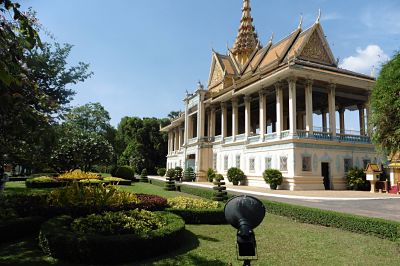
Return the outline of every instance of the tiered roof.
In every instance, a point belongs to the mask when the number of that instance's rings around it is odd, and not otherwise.
[[[305,30],[302,29],[302,19],[296,29],[287,36],[276,43],[273,43],[273,36],[263,48],[261,45],[257,36],[251,15],[250,0],[244,0],[243,4],[241,21],[237,37],[233,46],[232,50],[228,50],[228,55],[223,55],[213,51],[208,87],[212,95],[220,94],[236,83],[248,76],[257,73],[265,74],[284,65],[291,61],[317,64],[323,66],[331,68],[338,69],[337,63],[330,48],[320,23],[320,14],[314,24],[309,28]]]
[[[231,51],[232,54],[235,58],[239,64],[244,65],[255,50],[261,47],[255,28],[253,24],[253,19],[251,13],[250,0],[243,0],[242,15],[238,32],[235,42]]]

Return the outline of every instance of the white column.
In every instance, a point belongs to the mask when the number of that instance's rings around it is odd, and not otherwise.
[[[306,114],[306,125],[305,130],[309,132],[307,133],[312,136],[313,134],[313,108],[312,89],[313,81],[311,80],[307,80],[305,86],[305,94]]]
[[[288,79],[289,89],[289,125],[290,135],[294,136],[297,132],[297,126],[296,106],[296,79],[294,78],[290,78]]]
[[[266,133],[266,113],[267,109],[266,102],[266,94],[265,90],[261,90],[259,93],[259,118],[260,136],[260,141],[262,142],[264,141],[264,137]]]
[[[182,142],[182,129],[180,125],[178,128],[178,150],[182,149],[181,148]]]
[[[366,124],[367,128],[366,133],[365,135],[370,136],[371,134],[370,126],[370,122],[369,120],[371,116],[370,103],[370,97],[368,97],[368,103],[366,105]]]
[[[329,85],[328,94],[328,99],[329,117],[329,121],[330,131],[332,135],[332,137],[335,137],[336,135],[336,117],[335,113],[336,111],[335,94],[336,84],[331,84]]]
[[[179,128],[178,126],[175,130],[174,137],[175,135],[174,139],[175,143],[174,147],[174,151],[178,151],[179,149]]]
[[[276,97],[276,133],[278,138],[280,138],[282,129],[283,127],[283,91],[282,86],[280,83],[276,83],[275,85]]]
[[[364,106],[362,105],[358,105],[359,115],[360,132],[360,135],[364,136],[365,134],[365,119]]]
[[[221,131],[222,139],[224,139],[227,135],[227,109],[226,104],[225,102],[221,102]]]
[[[250,130],[251,124],[250,126],[251,116],[251,97],[246,95],[244,98],[245,106],[245,134],[246,138],[250,136]]]
[[[232,138],[234,142],[236,140],[236,136],[238,133],[238,100],[237,98],[233,98],[232,101]]]
[[[186,98],[185,103],[185,113],[184,130],[184,145],[187,145],[188,143],[189,126],[188,108],[188,101]]]
[[[322,130],[323,132],[327,132],[327,114],[325,109],[323,109],[321,110],[322,120]]]
[[[203,138],[204,138],[205,122],[204,98],[204,94],[201,92],[199,92],[199,101],[198,105],[197,122],[197,139],[199,140]]]
[[[340,134],[345,134],[345,108],[342,107],[338,109],[339,114]]]
[[[216,119],[215,114],[216,110],[215,106],[211,106],[210,119],[210,137],[215,137],[215,127]]]
[[[171,133],[172,132],[168,131],[168,156],[171,152],[171,148],[172,150],[171,143]]]

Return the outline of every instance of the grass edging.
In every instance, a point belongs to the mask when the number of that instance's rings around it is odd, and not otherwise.
[[[262,202],[266,205],[267,213],[274,214],[280,216],[284,216],[299,222],[324,226],[337,228],[357,233],[372,235],[393,241],[400,241],[400,222],[393,221],[377,218],[355,215],[320,209],[277,202],[261,199]],[[213,194],[213,190],[208,188],[200,188],[182,184],[180,188],[182,192],[209,199],[212,199]],[[155,185],[164,186],[163,181],[155,180],[153,178],[152,183]],[[234,195],[228,193],[228,199],[234,196]]]

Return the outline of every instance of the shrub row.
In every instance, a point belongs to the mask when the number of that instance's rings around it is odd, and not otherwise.
[[[183,218],[184,222],[188,224],[225,224],[227,223],[225,219],[224,210],[223,208],[215,209],[179,209],[169,208],[165,210],[173,213],[178,215]]]
[[[262,200],[266,207],[268,213],[288,217],[299,222],[319,225],[338,228],[349,231],[364,234],[368,234],[396,241],[400,241],[400,223],[377,218],[373,218],[348,214],[325,210],[277,202],[265,200]],[[212,199],[213,191],[209,189],[202,188],[198,188],[190,186],[181,185],[181,191],[190,194],[209,199]],[[228,199],[234,196],[228,193]]]
[[[292,205],[284,203],[262,200],[262,201],[266,206],[268,212],[276,215],[288,217],[299,222],[319,225],[338,228],[349,231],[358,233],[374,235],[383,238],[389,239],[393,241],[400,240],[400,223],[377,218],[373,218],[348,214],[325,210],[307,207]]]
[[[37,216],[28,217],[18,218],[6,221],[0,221],[0,243],[20,238],[28,235],[32,235],[36,234],[37,235],[40,229],[40,225],[46,220],[42,217]]]
[[[205,188],[201,188],[185,185],[181,185],[180,190],[181,192],[194,195],[212,200],[213,200],[214,195],[214,191],[211,189]],[[228,194],[228,199],[234,196],[235,195],[232,195]]]
[[[69,216],[62,216],[51,219],[42,225],[39,236],[39,245],[45,253],[53,257],[70,261],[81,263],[119,263],[129,261],[133,261],[158,255],[169,251],[177,247],[182,240],[181,238],[184,231],[184,221],[179,216],[166,212],[161,214],[167,221],[167,225],[161,228],[150,232],[144,238],[136,235],[128,235],[107,236],[88,234],[80,234],[71,232],[70,227],[73,218]]]
[[[138,203],[131,203],[118,205],[104,206],[96,206],[90,205],[86,206],[80,205],[49,206],[47,194],[13,194],[11,195],[4,195],[0,196],[0,210],[7,209],[5,208],[13,209],[19,217],[37,216],[48,217],[53,217],[59,215],[66,214],[77,217],[78,216],[82,216],[93,213],[100,213],[106,211],[120,211],[136,209],[137,208],[152,211],[159,211],[164,210],[167,206],[167,200],[161,196],[142,194],[134,194],[140,202]]]

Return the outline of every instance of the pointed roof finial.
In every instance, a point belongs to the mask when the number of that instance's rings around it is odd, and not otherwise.
[[[272,34],[269,40],[269,43],[272,43],[274,38],[274,32],[272,32]]]
[[[242,15],[238,32],[235,42],[232,49],[232,53],[240,62],[245,61],[258,46],[259,42],[257,34],[255,28],[253,24],[253,19],[251,13],[250,0],[243,0]]]
[[[301,29],[302,28],[303,20],[303,15],[300,16],[299,26],[298,24],[298,29]]]
[[[318,24],[320,23],[321,15],[321,9],[319,9],[318,17],[317,18],[315,23]]]

